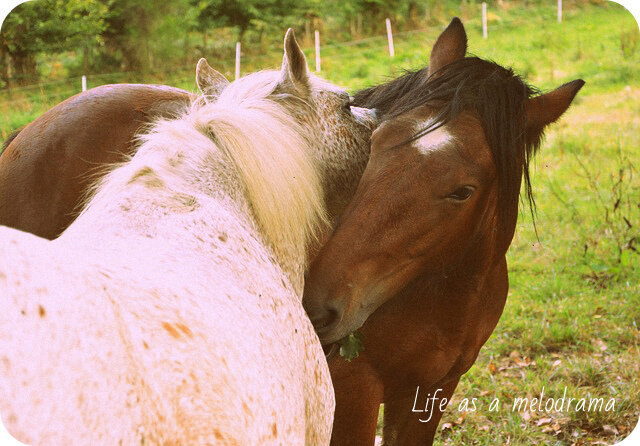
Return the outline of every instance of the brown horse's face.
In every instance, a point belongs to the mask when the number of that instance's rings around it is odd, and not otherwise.
[[[373,133],[370,158],[354,198],[345,211],[333,235],[313,263],[305,285],[304,304],[323,344],[335,342],[361,326],[370,314],[424,271],[445,276],[456,266],[464,262],[464,256],[474,254],[491,224],[495,224],[497,193],[496,171],[488,144],[479,121],[471,115],[464,113],[447,125],[431,132],[412,142],[406,142],[408,138],[427,126],[434,110],[424,106],[386,122]]]

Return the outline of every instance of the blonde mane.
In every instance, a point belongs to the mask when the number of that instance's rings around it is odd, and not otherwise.
[[[162,119],[153,124],[149,131],[139,136],[141,143],[137,152],[130,159],[107,175],[96,186],[83,213],[100,201],[106,201],[118,190],[140,180],[146,185],[156,201],[168,191],[182,190],[201,180],[196,178],[197,174],[213,168],[210,164],[217,158],[211,154],[222,154],[228,166],[235,170],[235,178],[240,184],[226,185],[230,188],[243,188],[247,203],[261,232],[280,260],[302,253],[302,261],[306,264],[306,246],[327,223],[322,182],[316,164],[310,131],[298,122],[284,103],[297,99],[290,96],[276,98],[278,72],[264,71],[247,76],[229,85],[215,102],[207,103],[204,97],[197,97],[185,113],[175,119]],[[309,107],[302,100],[296,107]]]

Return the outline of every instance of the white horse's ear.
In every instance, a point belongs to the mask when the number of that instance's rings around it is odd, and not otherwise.
[[[463,25],[459,18],[455,17],[440,35],[434,45],[430,56],[430,60],[428,68],[428,75],[432,75],[434,72],[448,64],[461,59],[465,57],[467,46],[467,36]]]
[[[196,83],[200,91],[205,97],[208,103],[211,99],[216,100],[224,88],[229,85],[229,81],[221,73],[210,67],[205,58],[201,58],[197,63],[196,72]]]
[[[307,91],[309,87],[309,75],[307,62],[304,54],[296,41],[293,29],[289,28],[286,33],[284,40],[284,53],[281,71],[281,79],[279,83],[292,86],[301,92]]]

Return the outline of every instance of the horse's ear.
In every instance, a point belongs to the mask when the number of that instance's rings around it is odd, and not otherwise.
[[[293,29],[289,28],[286,33],[284,40],[284,53],[281,71],[281,83],[290,85],[302,92],[308,91],[309,85],[309,77],[307,61],[304,54],[296,41]]]
[[[528,140],[534,140],[540,136],[546,126],[556,121],[568,108],[576,95],[585,83],[585,81],[579,79],[565,84],[558,88],[548,93],[533,98],[527,101],[525,105],[526,125],[526,132]]]
[[[225,87],[230,83],[221,73],[210,67],[205,58],[201,58],[197,63],[196,72],[196,83],[200,91],[208,100],[217,98]]]
[[[436,71],[448,64],[458,60],[464,58],[467,50],[467,36],[463,25],[459,18],[455,17],[440,35],[435,43],[431,52],[428,70],[428,75],[432,75]]]

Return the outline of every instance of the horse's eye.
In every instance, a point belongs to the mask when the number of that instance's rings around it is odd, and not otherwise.
[[[475,190],[476,189],[472,186],[464,186],[459,188],[454,192],[447,197],[456,201],[464,201],[471,197]]]

